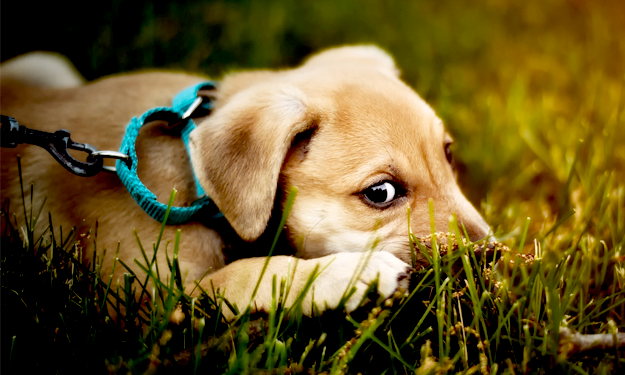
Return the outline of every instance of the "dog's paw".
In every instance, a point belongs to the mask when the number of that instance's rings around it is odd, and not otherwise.
[[[320,273],[313,285],[314,289],[314,300],[317,305],[321,304],[330,309],[336,308],[339,304],[355,286],[355,290],[345,303],[345,307],[348,312],[355,310],[360,304],[368,289],[373,282],[377,281],[377,292],[385,299],[391,297],[399,288],[408,289],[410,267],[391,253],[383,251],[377,251],[370,253],[340,253],[324,257],[326,261],[321,262]]]

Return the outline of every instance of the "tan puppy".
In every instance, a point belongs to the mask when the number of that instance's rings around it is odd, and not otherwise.
[[[347,302],[348,311],[356,307],[368,285],[379,276],[379,293],[389,297],[404,282],[410,258],[406,209],[411,208],[411,231],[419,236],[431,233],[427,199],[434,199],[436,227],[447,231],[450,214],[455,213],[473,239],[485,238],[490,228],[463,195],[456,184],[448,147],[451,140],[433,110],[400,79],[392,58],[374,46],[354,46],[326,50],[294,70],[237,73],[225,77],[218,88],[216,107],[209,117],[197,119],[198,128],[191,135],[192,164],[204,189],[220,208],[239,240],[219,228],[208,228],[199,223],[166,227],[165,239],[173,239],[177,229],[182,229],[179,259],[188,293],[207,270],[215,270],[200,282],[207,290],[211,282],[241,309],[248,305],[265,260],[266,246],[254,245],[263,235],[273,237],[287,190],[294,185],[299,191],[286,226],[289,246],[301,257],[273,256],[252,306],[261,310],[270,309],[272,276],[285,277],[292,286],[286,303],[292,302],[316,268],[319,273],[304,303],[304,312],[310,315],[312,297],[319,308],[334,308],[349,287],[354,272],[357,291]],[[142,73],[105,78],[88,84],[63,89],[28,86],[23,74],[12,77],[10,69],[4,69],[2,84],[2,114],[12,116],[25,125],[47,131],[70,129],[73,141],[89,143],[101,150],[117,150],[129,119],[157,106],[169,106],[177,92],[205,78],[177,73]],[[114,174],[101,173],[89,179],[71,175],[43,150],[31,145],[2,150],[2,199],[11,198],[15,213],[21,200],[15,155],[20,152],[25,184],[34,183],[36,208],[45,196],[55,224],[68,229],[81,223],[80,232],[85,233],[98,222],[97,250],[107,248],[102,275],[110,273],[116,241],[121,241],[120,256],[127,264],[140,257],[132,227],[145,243],[156,239],[160,224],[141,211]],[[169,134],[161,122],[143,130],[137,144],[140,177],[164,203],[174,187],[178,190],[176,205],[190,204],[196,197],[191,167],[180,138]],[[91,239],[82,239],[87,262],[93,250]],[[159,269],[167,269],[163,250],[158,257]],[[123,270],[117,266],[114,277],[119,278]],[[227,264],[231,259],[257,255]],[[44,63],[38,70],[44,70],[52,64]]]

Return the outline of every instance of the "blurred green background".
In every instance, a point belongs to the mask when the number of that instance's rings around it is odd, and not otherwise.
[[[592,234],[614,246],[623,246],[625,171],[625,93],[625,0],[466,1],[330,0],[205,1],[187,0],[173,2],[116,0],[111,2],[2,2],[2,60],[32,50],[51,50],[67,55],[86,78],[93,79],[108,74],[155,67],[204,72],[216,78],[229,71],[239,69],[288,67],[298,63],[308,54],[332,45],[375,42],[394,56],[404,78],[438,111],[457,141],[454,152],[460,163],[460,179],[466,193],[485,215],[499,235],[510,234],[513,242],[531,216],[530,236],[542,236],[574,207],[577,213],[567,223],[568,232],[552,238],[556,241],[571,241],[572,235]]]

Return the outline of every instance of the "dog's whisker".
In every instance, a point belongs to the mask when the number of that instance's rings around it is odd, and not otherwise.
[[[315,223],[308,232],[305,237],[303,242],[301,251],[305,251],[307,241],[312,232],[326,217],[324,216]]]

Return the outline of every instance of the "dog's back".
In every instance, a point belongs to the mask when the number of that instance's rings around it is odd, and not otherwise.
[[[55,54],[34,53],[8,61],[0,67],[2,74],[1,94],[3,115],[14,117],[23,126],[52,133],[60,129],[70,130],[72,141],[89,144],[100,150],[118,150],[128,122],[133,118],[154,107],[169,106],[174,95],[181,90],[207,78],[179,73],[157,72],[116,76],[86,84],[67,60]],[[157,238],[160,225],[142,211],[123,186],[115,173],[102,172],[89,178],[76,176],[66,170],[42,148],[31,145],[21,145],[15,148],[1,148],[1,175],[2,201],[10,199],[11,215],[16,215],[18,225],[23,225],[22,195],[16,158],[20,157],[26,207],[30,207],[30,185],[34,185],[33,205],[35,213],[46,202],[35,232],[42,233],[48,226],[47,213],[51,212],[54,228],[62,227],[65,234],[75,227],[86,262],[90,262],[94,244],[93,231],[98,222],[97,250],[108,249],[102,274],[106,275],[111,271],[115,249],[118,242],[124,247],[125,261],[139,256],[133,229],[148,243]],[[140,158],[139,173],[142,179],[161,201],[167,202],[173,186],[179,189],[175,204],[186,205],[196,199],[192,174],[184,147],[179,137],[167,134],[158,123],[143,130],[137,142],[137,152]],[[197,222],[185,226],[184,244],[191,249],[197,249],[195,256],[205,269],[223,267],[222,245],[220,237]],[[167,238],[174,238],[178,226],[168,226],[165,231]],[[86,154],[72,151],[74,157],[85,160]],[[123,273],[123,267],[117,267],[118,274]]]
[[[0,65],[0,72],[2,79],[4,85],[8,81],[39,87],[58,88],[67,88],[81,86],[85,81],[68,59],[61,55],[49,52],[33,52],[9,60]]]

